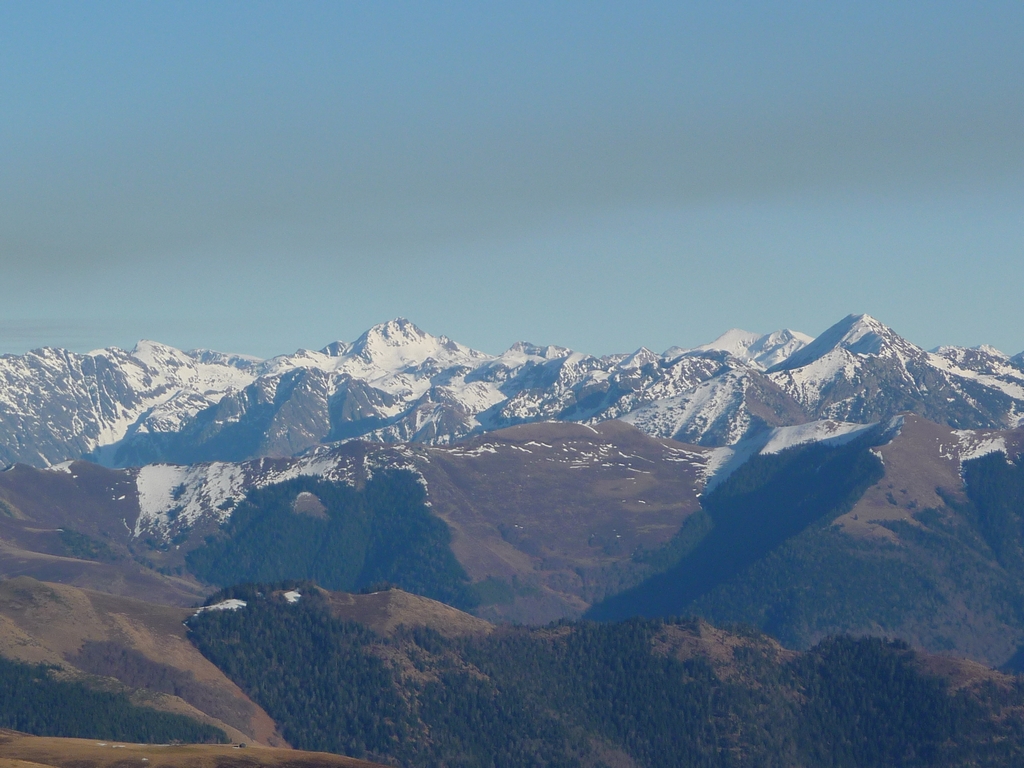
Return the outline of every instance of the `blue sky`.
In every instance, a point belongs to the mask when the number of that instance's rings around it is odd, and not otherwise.
[[[46,345],[82,350],[152,338],[186,348],[202,346],[266,356],[354,337],[376,322],[398,316],[486,351],[498,352],[520,338],[596,353],[700,344],[734,325],[761,332],[788,326],[814,335],[850,312],[869,312],[920,345],[990,343],[1013,354],[1024,349],[1020,304],[1024,265],[1024,4],[1015,3],[161,3],[0,4],[0,353]]]

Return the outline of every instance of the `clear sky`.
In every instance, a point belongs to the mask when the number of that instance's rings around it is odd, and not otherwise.
[[[600,353],[701,344],[733,326],[764,332],[787,326],[815,335],[850,312],[868,312],[920,345],[990,343],[1013,354],[1024,349],[1024,2],[504,3],[33,2],[0,4],[0,353],[48,345],[84,350],[152,338],[184,348],[207,347],[267,356],[354,338],[372,324],[397,316],[485,351],[498,352],[520,339]]]

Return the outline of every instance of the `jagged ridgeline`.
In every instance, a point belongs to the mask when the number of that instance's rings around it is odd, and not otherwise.
[[[450,550],[450,529],[426,506],[424,489],[408,471],[381,471],[360,490],[347,485],[305,476],[249,492],[217,537],[211,537],[204,546],[189,553],[186,563],[195,576],[221,587],[242,582],[270,582],[290,579],[312,580],[331,590],[353,591],[383,582],[459,607],[471,607],[478,600],[465,572]]]
[[[650,435],[705,445],[728,445],[775,427],[826,418],[869,424],[909,411],[958,429],[1015,427],[1024,406],[1024,353],[1012,358],[993,349],[945,347],[927,353],[869,315],[848,315],[815,339],[787,329],[761,336],[734,329],[712,342],[692,349],[673,347],[659,355],[647,349],[596,357],[560,347],[517,343],[497,357],[465,347],[444,336],[432,336],[402,318],[375,326],[353,342],[334,342],[318,352],[306,350],[262,360],[204,350],[186,352],[145,340],[129,352],[112,347],[82,355],[49,348],[0,359],[0,463],[24,462],[39,467],[88,456],[110,466],[243,460],[266,456],[298,456],[319,445],[359,437],[370,441],[448,444],[468,436],[524,423],[554,420],[588,423],[623,418]]]
[[[0,727],[42,736],[92,738],[154,743],[184,742],[225,743],[228,739],[222,730],[181,715],[158,711],[134,705],[124,694],[90,689],[80,682],[54,679],[56,668],[45,665],[31,665],[0,658]]]
[[[805,654],[789,652],[760,633],[729,634],[698,621],[633,620],[609,624],[565,622],[542,628],[512,626],[448,637],[426,627],[399,628],[386,635],[330,614],[330,597],[306,587],[294,603],[267,585],[239,590],[249,603],[234,610],[206,610],[188,621],[194,644],[275,718],[287,740],[297,748],[338,752],[406,766],[640,766],[674,768],[689,766],[894,766],[1013,765],[1024,759],[1020,708],[1024,701],[1020,684],[1006,678],[953,688],[927,671],[922,659],[902,645],[875,639],[831,638]]]

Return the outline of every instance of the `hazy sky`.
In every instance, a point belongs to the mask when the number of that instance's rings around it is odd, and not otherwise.
[[[53,344],[81,351],[149,337],[186,348],[202,346],[265,356],[354,338],[372,324],[397,316],[486,351],[499,352],[520,338],[594,353],[697,345],[734,326],[765,332],[785,326],[816,334],[850,312],[868,312],[920,345],[990,343],[1014,354],[1024,348],[1024,4],[1019,2],[511,3],[117,3],[33,3],[0,3],[0,353]]]

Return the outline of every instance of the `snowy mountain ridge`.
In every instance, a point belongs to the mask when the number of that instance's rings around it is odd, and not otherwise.
[[[713,342],[697,347],[698,351],[717,350],[728,352],[732,356],[760,370],[766,370],[780,363],[815,340],[806,334],[786,329],[763,335],[754,334],[740,329],[731,329]]]
[[[303,350],[265,360],[204,350],[186,351],[144,340],[129,352],[112,347],[82,355],[51,348],[0,357],[0,461],[44,466],[87,456],[111,466],[244,460],[261,456],[298,456],[321,445],[358,438],[379,442],[450,443],[474,434],[534,421],[572,421],[589,424],[620,417],[651,435],[711,446],[732,445],[774,429],[823,420],[868,424],[908,411],[959,429],[1016,427],[1024,416],[1024,356],[1010,357],[989,347],[920,349],[869,315],[850,315],[815,338],[788,329],[764,335],[733,329],[707,344],[691,349],[673,347],[661,354],[642,347],[634,352],[598,357],[559,347],[518,342],[500,355],[485,354],[442,336],[432,336],[401,317],[372,327],[353,342],[335,342],[318,351]]]

